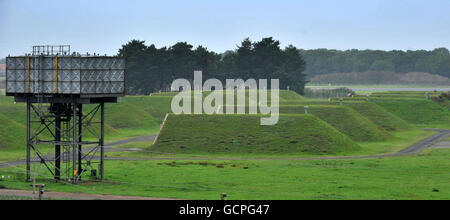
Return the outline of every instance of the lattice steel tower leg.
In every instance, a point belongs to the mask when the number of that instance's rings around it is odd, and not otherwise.
[[[55,139],[56,143],[55,148],[55,180],[60,180],[61,176],[61,144],[60,146],[61,138],[61,120],[62,108],[63,108],[62,104],[55,104],[56,111],[55,118]]]
[[[77,168],[77,150],[78,152],[77,143],[78,136],[77,131],[77,120],[78,120],[77,116],[77,112],[76,103],[74,102],[72,106],[73,108],[73,137],[72,141],[73,151],[72,159],[73,165],[73,183],[76,183],[77,181],[77,177],[78,173]]]
[[[27,182],[31,182],[31,148],[31,124],[31,103],[29,99],[27,97],[27,136],[26,161],[26,180]]]
[[[79,180],[81,180],[82,172],[83,174],[82,161],[83,158],[82,153],[82,135],[83,137],[82,129],[83,125],[82,121],[83,119],[82,108],[82,104],[79,104],[78,107],[78,135],[79,133],[78,140],[78,166]]]
[[[101,150],[100,167],[100,172],[102,182],[104,179],[104,105],[103,101],[100,105],[101,109],[101,133],[100,146]]]

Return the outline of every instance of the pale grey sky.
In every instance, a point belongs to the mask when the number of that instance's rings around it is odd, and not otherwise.
[[[138,0],[119,1],[111,0],[79,0],[75,1],[55,0],[0,0],[0,57],[10,55],[21,55],[30,51],[32,45],[55,44],[70,44],[75,51],[82,52],[116,54],[121,45],[132,39],[144,40],[148,43],[155,43],[158,47],[171,45],[180,41],[186,41],[196,46],[202,45],[217,52],[233,49],[246,37],[256,40],[270,36],[281,41],[283,46],[290,44],[306,49],[319,48],[342,49],[375,49],[392,50],[425,49],[429,50],[439,47],[450,47],[450,0],[363,0],[280,0],[276,1],[258,0],[239,1],[235,0],[220,1],[196,0],[187,1],[179,0],[150,1]]]

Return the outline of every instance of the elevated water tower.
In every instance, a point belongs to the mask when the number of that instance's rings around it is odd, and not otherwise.
[[[6,58],[6,96],[14,96],[15,102],[27,103],[27,138],[26,177],[27,181],[31,181],[31,164],[36,163],[41,165],[47,169],[55,180],[65,180],[75,183],[81,180],[83,175],[96,176],[98,169],[100,178],[104,180],[104,165],[105,103],[116,103],[118,98],[125,95],[125,62],[123,58],[117,57],[72,53],[69,45],[60,45],[56,46],[33,46],[32,54]]]

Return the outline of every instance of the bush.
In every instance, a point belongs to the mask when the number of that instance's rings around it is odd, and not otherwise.
[[[312,98],[325,99],[339,97],[350,97],[354,95],[355,94],[353,90],[346,88],[342,87],[344,88],[328,89],[321,89],[307,88],[306,87],[304,96],[308,98]]]
[[[441,102],[441,103],[447,100],[450,100],[450,92],[442,92],[440,95],[431,97],[432,100],[436,102]]]

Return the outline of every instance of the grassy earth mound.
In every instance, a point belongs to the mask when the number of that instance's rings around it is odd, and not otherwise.
[[[388,111],[409,123],[416,126],[428,128],[450,128],[450,109],[447,107],[436,102],[429,100],[399,100],[395,101],[379,101],[375,103]]]
[[[289,102],[298,102],[307,100],[304,97],[293,91],[283,90],[279,90],[279,99],[280,103]],[[179,94],[178,92],[161,92],[159,93],[152,93],[150,97],[160,97],[171,98]],[[248,105],[249,95],[249,90],[245,90],[245,96],[246,102]],[[209,91],[205,91],[203,94],[203,99],[212,93]],[[268,99],[268,103],[270,103],[271,95],[270,89],[269,91],[268,89],[267,95]],[[230,93],[228,91],[224,91],[223,94],[224,96],[223,99],[225,105],[226,95]],[[231,91],[232,94],[234,92],[235,97],[234,99],[236,105],[236,99],[237,91]],[[193,93],[192,91],[191,96],[193,99]],[[257,93],[258,95],[259,97],[259,93]]]
[[[329,124],[334,127],[342,133],[347,135],[355,141],[380,141],[388,139],[390,135],[385,129],[379,126],[354,110],[349,107],[345,106],[327,105],[313,105],[309,106],[308,113],[312,114],[323,120]],[[304,114],[304,106],[280,106],[280,113],[289,113],[287,114],[297,113]]]
[[[196,154],[211,153],[238,154],[332,154],[340,152],[346,152],[358,150],[360,147],[352,140],[323,121],[312,115],[281,115],[278,124],[271,126],[260,126],[260,119],[263,116],[253,115],[170,115],[167,120],[165,126],[162,130],[156,144],[151,147],[152,151],[175,153],[192,153]]]
[[[22,146],[24,150],[25,148],[26,150],[26,126],[15,121],[10,119],[3,114],[0,113],[0,148],[2,150],[20,149]]]
[[[171,104],[172,96],[128,96],[122,100],[119,104],[127,104],[134,108],[138,108],[150,115],[155,121],[159,126],[162,122],[166,114],[171,112]]]
[[[150,113],[146,112],[143,108],[146,103],[136,104],[132,104],[128,102],[123,102],[116,104],[107,104],[105,107],[105,117],[107,120],[108,125],[116,129],[140,129],[158,126],[159,124],[152,116]]]
[[[402,131],[416,129],[403,120],[396,116],[374,103],[366,102],[355,102],[353,103],[347,103],[346,105],[357,111],[359,113],[370,120],[374,123],[388,131]]]

